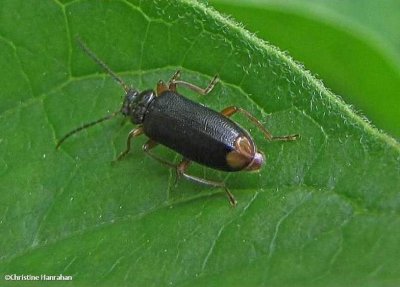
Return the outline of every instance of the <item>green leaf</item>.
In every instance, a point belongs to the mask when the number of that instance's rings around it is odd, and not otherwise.
[[[256,32],[257,36],[262,38],[288,52],[296,59],[321,77],[329,88],[344,98],[347,102],[355,105],[373,124],[399,138],[400,134],[399,107],[398,92],[400,88],[400,39],[398,32],[400,25],[400,18],[397,14],[400,9],[400,2],[396,0],[384,0],[378,1],[368,0],[360,1],[322,0],[245,0],[213,0],[212,2],[219,11],[232,15],[244,23],[247,29]]]
[[[213,10],[193,1],[39,1],[35,2],[2,0],[0,4],[0,61],[1,65],[0,144],[0,264],[1,286],[38,286],[36,281],[5,281],[5,274],[28,275],[71,275],[73,280],[62,285],[87,286],[99,285],[106,286],[245,286],[258,285],[291,286],[392,286],[400,283],[398,259],[400,254],[399,143],[370,126],[312,76],[283,53],[253,36]],[[218,110],[230,105],[241,106],[257,116],[274,135],[300,133],[301,140],[289,143],[269,142],[243,117],[235,116],[237,121],[252,133],[259,149],[267,155],[267,163],[260,173],[221,173],[194,165],[190,172],[208,179],[224,180],[239,202],[237,208],[230,207],[223,191],[193,184],[182,180],[174,187],[174,173],[143,154],[140,148],[146,138],[135,139],[130,156],[114,164],[110,163],[125,146],[126,136],[132,126],[117,119],[95,126],[71,137],[56,151],[55,144],[64,134],[82,124],[101,117],[120,108],[123,90],[78,48],[74,38],[79,35],[95,53],[127,82],[140,89],[153,88],[159,79],[167,80],[179,68],[185,80],[204,86],[218,72],[221,81],[210,95],[202,97],[181,89],[182,94]],[[176,161],[180,158],[164,147],[157,147],[156,154]]]

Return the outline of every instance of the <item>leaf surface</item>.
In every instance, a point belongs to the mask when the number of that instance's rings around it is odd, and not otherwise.
[[[209,8],[192,1],[49,1],[31,2],[2,0],[0,11],[1,86],[0,125],[0,177],[1,185],[0,222],[0,274],[71,275],[74,280],[64,285],[175,286],[232,286],[267,285],[302,286],[386,286],[399,284],[399,185],[399,144],[372,128],[313,77],[277,49],[263,42]],[[154,87],[160,78],[165,81],[179,68],[185,80],[205,87],[214,74],[219,74],[221,80],[212,93],[202,97],[181,89],[184,95],[219,111],[230,105],[238,105],[250,111],[275,135],[299,133],[302,140],[289,143],[269,142],[242,116],[234,119],[251,132],[260,150],[267,155],[267,163],[260,173],[221,173],[194,165],[190,172],[208,179],[225,181],[239,202],[236,209],[231,208],[222,190],[212,189],[182,180],[174,187],[174,173],[143,154],[140,148],[146,138],[135,139],[130,156],[114,164],[110,163],[125,146],[126,137],[132,126],[117,119],[93,127],[71,137],[56,152],[55,143],[70,130],[120,108],[123,90],[78,48],[74,38],[79,35],[95,53],[127,82],[141,90]],[[163,147],[155,149],[160,156],[178,161],[180,157]],[[10,285],[37,286],[35,281],[18,282],[2,281]]]
[[[400,2],[395,0],[370,1],[366,0],[361,5],[358,1],[291,0],[245,0],[214,0],[210,2],[220,11],[233,16],[244,23],[246,28],[256,33],[257,36],[286,51],[298,61],[319,76],[330,89],[344,98],[348,104],[352,104],[368,118],[373,124],[398,138],[400,137],[400,129],[398,92],[400,88],[400,55],[398,31],[400,20],[396,13],[400,8]]]

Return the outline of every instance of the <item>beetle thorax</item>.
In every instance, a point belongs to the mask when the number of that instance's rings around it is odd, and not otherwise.
[[[123,115],[129,117],[132,123],[136,124],[140,124],[143,122],[145,113],[149,105],[155,97],[155,92],[152,90],[147,90],[140,93],[135,90],[129,90],[126,95],[122,106],[121,111]]]

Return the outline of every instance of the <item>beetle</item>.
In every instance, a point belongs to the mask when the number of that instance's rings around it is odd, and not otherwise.
[[[236,113],[241,113],[251,121],[264,135],[267,140],[293,141],[299,138],[298,134],[282,136],[274,136],[262,125],[260,121],[249,112],[237,106],[230,106],[218,112],[186,98],[177,92],[177,85],[182,86],[202,95],[206,95],[211,92],[218,81],[217,75],[212,79],[207,87],[203,88],[180,79],[181,72],[178,70],[167,83],[159,81],[155,90],[150,89],[141,92],[129,86],[88,48],[81,40],[77,39],[78,43],[82,50],[109,74],[116,81],[121,85],[125,92],[125,96],[121,108],[117,111],[95,121],[83,125],[69,132],[58,141],[56,149],[69,137],[75,133],[121,114],[137,126],[129,132],[126,143],[126,148],[115,160],[120,160],[129,153],[132,139],[144,134],[149,138],[142,148],[144,152],[154,159],[167,166],[176,170],[176,180],[180,177],[199,183],[213,187],[218,187],[224,189],[232,206],[236,206],[237,202],[233,194],[229,191],[224,182],[217,182],[192,175],[186,172],[193,161],[210,168],[227,172],[246,171],[256,171],[260,169],[266,160],[264,154],[258,151],[254,141],[249,132],[229,118]],[[151,150],[160,144],[167,147],[182,155],[182,160],[177,164],[173,163],[154,154]]]

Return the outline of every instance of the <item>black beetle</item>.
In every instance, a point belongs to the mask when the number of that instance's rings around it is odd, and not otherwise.
[[[137,126],[128,135],[126,149],[118,156],[117,161],[130,152],[131,138],[144,134],[150,139],[143,146],[143,150],[154,159],[169,167],[176,169],[177,177],[182,176],[190,180],[210,186],[223,188],[228,196],[231,205],[235,206],[237,202],[232,194],[227,188],[223,182],[212,181],[188,174],[187,169],[192,161],[214,169],[230,172],[245,170],[252,171],[260,169],[265,160],[264,154],[258,152],[251,135],[228,117],[240,112],[252,121],[263,133],[268,140],[275,140],[292,141],[298,139],[298,135],[292,135],[275,137],[252,115],[247,111],[239,107],[233,106],[228,107],[218,112],[190,100],[177,93],[176,89],[177,85],[182,85],[200,94],[205,95],[209,93],[218,81],[218,76],[214,77],[207,88],[203,89],[191,83],[180,80],[180,71],[176,72],[167,84],[161,81],[158,82],[156,90],[147,90],[140,92],[130,87],[91,51],[83,42],[78,39],[79,46],[98,64],[116,80],[124,89],[126,94],[121,109],[96,121],[85,124],[62,137],[57,144],[57,148],[72,134],[111,118],[121,113]],[[179,164],[175,164],[157,156],[150,150],[159,144],[166,146],[184,156]]]

